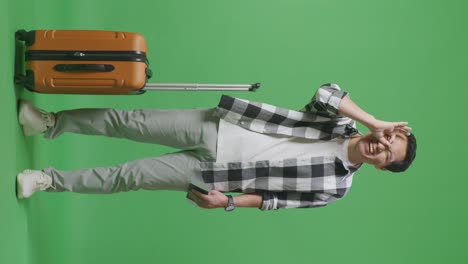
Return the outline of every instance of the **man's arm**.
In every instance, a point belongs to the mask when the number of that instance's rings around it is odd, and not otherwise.
[[[301,111],[304,111],[332,118],[342,116],[348,117],[361,123],[370,129],[376,138],[384,145],[389,146],[389,142],[385,138],[385,136],[390,136],[390,142],[394,139],[395,135],[392,131],[399,130],[409,133],[410,128],[406,126],[407,122],[388,122],[375,119],[374,117],[363,110],[350,99],[347,92],[343,91],[337,84],[329,83],[321,86],[317,91],[309,104],[304,107]]]
[[[225,208],[228,202],[227,196],[221,192],[214,190],[210,191],[207,195],[201,193],[193,189],[189,193],[189,197],[199,206],[203,208],[209,209],[220,208]],[[233,196],[235,206],[239,207],[260,208],[263,200],[262,195],[258,194],[240,194],[242,195]]]
[[[234,203],[236,207],[244,207],[257,208],[263,210],[274,210],[282,208],[313,208],[322,207],[334,201],[338,200],[342,196],[333,195],[325,193],[303,192],[266,192],[270,195],[256,194],[243,194],[234,196]],[[206,195],[195,190],[191,190],[189,193],[189,197],[200,207],[209,209],[218,208],[224,208],[228,202],[228,198],[222,193],[218,191],[210,191],[208,195]]]
[[[341,101],[339,105],[339,113],[344,116],[348,117],[359,122],[369,128],[369,129],[377,140],[378,139],[383,145],[390,146],[390,142],[392,142],[395,136],[394,131],[399,130],[404,132],[408,134],[411,128],[407,126],[408,122],[389,122],[376,119],[375,117],[366,112],[353,102],[349,97],[350,96],[345,96]],[[390,136],[389,142],[384,136]]]

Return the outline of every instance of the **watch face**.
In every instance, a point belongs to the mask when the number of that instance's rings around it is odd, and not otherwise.
[[[227,195],[228,199],[228,203],[226,207],[225,206],[225,211],[233,211],[235,208],[233,197],[231,195]]]

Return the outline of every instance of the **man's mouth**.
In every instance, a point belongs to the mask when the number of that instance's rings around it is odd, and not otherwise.
[[[368,154],[370,155],[374,155],[375,149],[375,147],[372,141],[370,140],[369,139],[368,148]]]

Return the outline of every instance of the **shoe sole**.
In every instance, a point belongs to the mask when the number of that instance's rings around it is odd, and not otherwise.
[[[22,125],[24,125],[26,121],[25,120],[24,114],[24,110],[26,102],[22,100],[20,100],[18,108],[19,110],[19,123]]]
[[[19,104],[19,122],[22,127],[23,133],[26,136],[31,136],[37,134],[35,131],[26,125],[27,121],[27,119],[25,115],[25,113],[27,106],[27,101],[21,100]]]
[[[23,178],[26,176],[22,173],[20,173],[19,175],[18,173],[16,184],[17,184],[16,188],[17,196],[18,199],[23,199],[26,197],[22,195],[23,190],[22,187]]]

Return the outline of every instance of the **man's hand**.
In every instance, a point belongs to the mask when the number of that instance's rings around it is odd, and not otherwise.
[[[387,147],[390,147],[391,141],[392,143],[396,135],[395,132],[400,131],[408,135],[411,128],[407,126],[408,122],[388,122],[379,120],[374,118],[375,117],[366,112],[357,105],[347,96],[341,100],[339,107],[339,112],[343,115],[359,122],[364,125],[370,129],[374,137]]]
[[[208,209],[219,208],[223,208],[227,205],[228,201],[228,200],[227,196],[220,192],[215,190],[210,191],[207,195],[201,193],[196,190],[192,189],[189,193],[189,196],[196,204],[202,208]]]
[[[370,123],[368,127],[371,131],[373,135],[379,142],[388,147],[390,147],[390,145],[393,141],[395,137],[397,132],[399,131],[406,134],[406,135],[410,135],[411,128],[407,126],[408,122],[389,122],[376,119]]]

